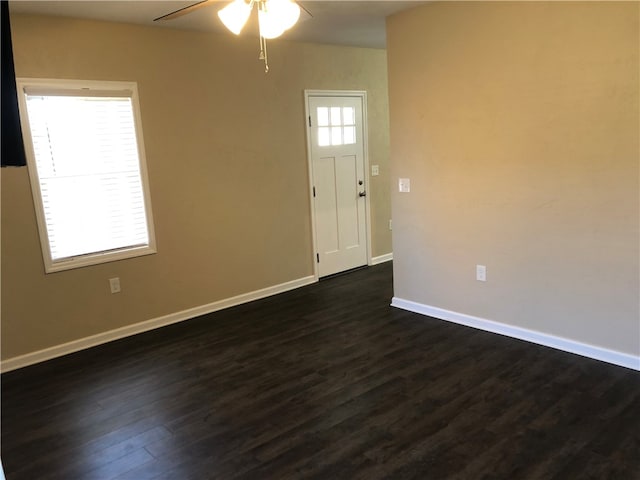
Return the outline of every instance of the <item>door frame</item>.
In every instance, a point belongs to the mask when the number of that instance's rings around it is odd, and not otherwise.
[[[368,147],[368,125],[367,102],[367,92],[359,90],[326,90],[304,89],[305,127],[307,150],[308,185],[312,240],[312,260],[315,280],[319,281],[319,271],[317,259],[318,248],[313,189],[314,185],[312,155],[311,135],[309,101],[309,97],[348,97],[360,99],[362,107],[363,157],[365,177],[365,190],[367,194],[365,197],[365,221],[367,265],[372,265],[371,242],[370,185],[370,177]]]

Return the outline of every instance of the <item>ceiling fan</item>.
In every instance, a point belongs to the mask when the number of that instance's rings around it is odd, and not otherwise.
[[[260,53],[259,58],[265,62],[265,72],[269,71],[266,41],[278,37],[298,22],[302,10],[311,18],[311,14],[296,0],[232,0],[218,11],[218,16],[224,25],[234,34],[239,35],[249,18],[255,5],[258,12],[258,24],[260,43]],[[203,0],[156,18],[152,21],[171,20],[218,2],[214,0]]]

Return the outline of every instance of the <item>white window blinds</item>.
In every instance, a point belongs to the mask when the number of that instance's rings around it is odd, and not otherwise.
[[[135,120],[134,104],[131,91],[114,91],[63,89],[24,88],[25,98],[42,210],[51,264],[73,261],[76,257],[96,255],[104,257],[96,261],[86,261],[82,264],[101,263],[106,255],[124,250],[138,249],[150,246],[150,229]]]

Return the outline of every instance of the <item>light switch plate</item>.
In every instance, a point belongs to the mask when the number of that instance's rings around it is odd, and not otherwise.
[[[371,168],[371,175],[374,176],[378,176],[379,174],[379,166],[377,165],[372,165]]]
[[[399,181],[399,192],[406,193],[410,192],[410,179],[408,178],[400,178]]]
[[[119,293],[121,290],[120,281],[119,277],[114,277],[116,278],[111,278],[109,279],[110,289],[112,294]]]
[[[482,265],[476,265],[476,280],[479,281],[485,282],[487,278],[486,266]]]

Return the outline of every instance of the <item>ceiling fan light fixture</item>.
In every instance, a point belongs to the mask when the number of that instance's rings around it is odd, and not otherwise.
[[[276,6],[281,12],[284,29],[287,30],[294,26],[300,18],[301,10],[299,5],[295,2],[291,0],[275,0],[274,6]]]
[[[300,6],[293,0],[234,0],[218,11],[218,16],[227,29],[238,36],[248,20],[254,5],[257,4],[260,47],[260,58],[265,64],[265,72],[269,71],[266,40],[276,38],[283,34],[287,30],[296,24],[300,16]]]
[[[259,26],[261,36],[267,39],[277,38],[296,23],[300,15],[300,8],[296,3],[290,0],[265,0],[260,2],[258,12]]]
[[[247,3],[243,0],[234,0],[234,1],[218,11],[218,16],[224,25],[234,34],[239,35],[245,25],[246,24],[251,12],[253,2]]]
[[[282,28],[281,23],[275,15],[269,11],[261,9],[258,10],[258,14],[259,28],[260,36],[267,39],[273,39],[278,37],[284,33],[284,28]]]

